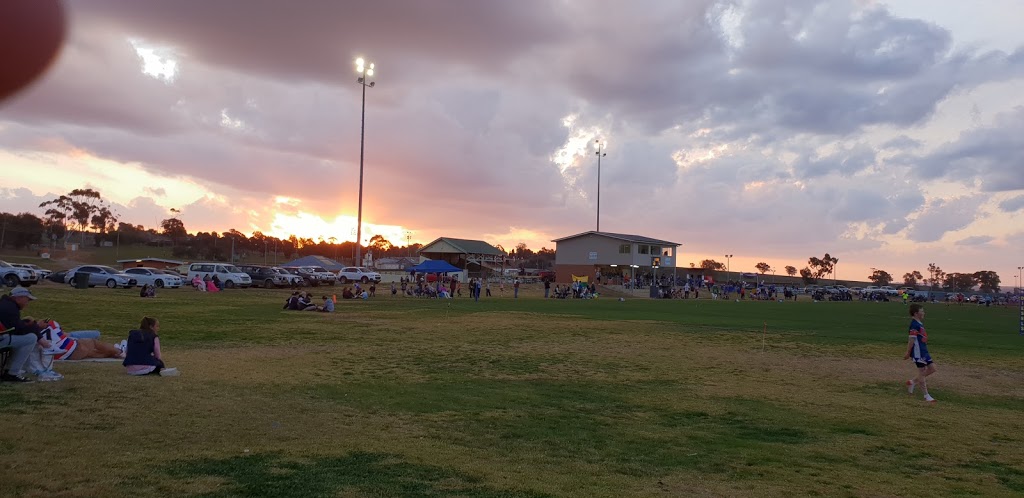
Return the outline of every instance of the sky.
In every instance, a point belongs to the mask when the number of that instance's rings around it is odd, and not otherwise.
[[[1015,0],[942,1],[926,0],[693,0],[689,1],[533,0],[488,3],[471,0],[340,2],[329,0],[84,0],[68,3],[70,25],[65,47],[52,68],[33,86],[0,104],[0,210],[42,214],[39,203],[85,185],[99,190],[126,222],[153,227],[177,208],[188,230],[238,231],[354,241],[359,178],[361,90],[353,61],[359,56],[375,63],[374,87],[366,90],[363,240],[379,233],[398,245],[445,236],[486,240],[504,246],[555,247],[551,240],[596,228],[598,180],[596,140],[607,144],[600,168],[600,229],[678,242],[680,267],[730,254],[730,270],[751,271],[757,262],[802,268],[810,256],[835,255],[838,279],[865,279],[875,267],[897,276],[935,263],[948,272],[997,271],[1010,288],[1024,257],[1024,32],[1014,25],[1024,16],[1024,5]]]

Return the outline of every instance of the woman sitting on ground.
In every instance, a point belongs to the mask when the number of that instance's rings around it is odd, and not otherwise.
[[[155,287],[148,284],[144,284],[140,290],[140,297],[146,298],[148,297],[150,298],[155,297]]]
[[[123,363],[129,375],[144,375],[153,374],[165,376],[173,376],[178,374],[177,369],[173,368],[166,368],[162,359],[162,355],[158,333],[160,328],[158,320],[151,317],[143,317],[139,329],[130,331],[127,342],[126,353]]]
[[[195,290],[202,291],[206,291],[206,285],[202,278],[196,273],[191,282]]]

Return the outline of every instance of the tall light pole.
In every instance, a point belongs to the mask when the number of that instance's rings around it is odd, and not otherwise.
[[[361,56],[355,60],[356,66],[356,70],[359,75],[357,81],[362,87],[361,135],[360,140],[360,152],[359,183],[356,242],[356,266],[360,266],[362,257],[361,244],[361,226],[363,191],[364,151],[365,127],[365,114],[366,92],[366,87],[372,87],[376,84],[372,79],[374,75],[374,70],[375,66],[373,62],[367,63]]]
[[[732,254],[725,254],[727,255],[723,255],[727,258],[727,279],[731,279],[731,267],[730,265]]]
[[[597,214],[596,231],[600,233],[600,196],[601,180],[600,182],[601,174],[601,158],[606,156],[605,150],[606,144],[599,139],[595,141],[596,154],[598,161],[597,195]]]

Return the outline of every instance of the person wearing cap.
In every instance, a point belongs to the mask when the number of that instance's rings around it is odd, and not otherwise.
[[[36,322],[21,320],[21,310],[25,308],[29,302],[36,299],[27,288],[19,286],[12,289],[9,295],[0,297],[0,323],[3,333],[0,333],[0,347],[11,347],[12,351],[10,359],[4,370],[0,374],[0,382],[31,382],[21,375],[25,364],[37,343],[44,348],[49,348],[51,344],[40,336],[43,326]]]

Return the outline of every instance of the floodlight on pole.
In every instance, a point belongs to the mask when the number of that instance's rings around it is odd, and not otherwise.
[[[595,151],[598,161],[597,193],[597,210],[596,231],[600,233],[600,196],[601,180],[600,182],[601,174],[601,158],[606,156],[605,149],[607,144],[599,139],[595,141]]]
[[[357,219],[356,242],[356,258],[355,265],[360,267],[362,258],[361,237],[363,193],[364,159],[365,127],[366,93],[366,87],[374,87],[376,81],[372,81],[375,71],[375,64],[371,62],[368,63],[362,56],[355,60],[356,71],[359,75],[356,80],[362,86],[362,100],[361,123],[359,177]]]
[[[732,254],[725,254],[727,255],[723,255],[727,258],[727,279],[731,279],[731,264],[730,266]]]

